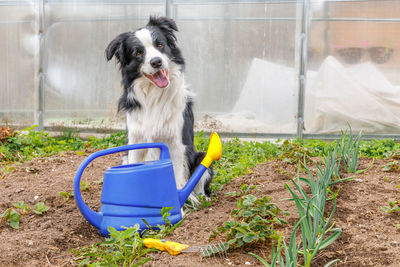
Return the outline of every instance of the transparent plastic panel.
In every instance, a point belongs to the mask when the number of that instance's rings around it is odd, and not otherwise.
[[[389,1],[376,1],[311,1],[311,8],[312,12],[310,28],[310,38],[308,50],[308,60],[307,83],[305,102],[305,125],[306,133],[337,133],[351,125],[353,130],[373,134],[400,134],[400,1],[395,0]]]
[[[38,44],[38,37],[36,33],[36,1],[1,1],[0,4],[0,125],[10,124],[15,125],[32,125],[35,121],[35,110],[37,98],[36,91],[36,83]]]
[[[1,113],[3,120],[10,120],[4,113],[11,114],[19,123],[30,124],[37,121],[39,107],[39,66],[43,71],[43,104],[45,126],[61,126],[84,125],[97,128],[124,128],[124,115],[117,117],[117,101],[121,94],[120,74],[114,61],[106,62],[104,51],[110,41],[122,32],[133,30],[146,24],[150,14],[161,15],[170,14],[177,22],[180,31],[178,39],[187,63],[187,81],[196,95],[195,113],[198,120],[197,129],[252,133],[294,133],[296,128],[297,94],[298,88],[296,59],[296,1],[201,1],[77,0],[44,0],[43,17],[39,16],[39,0],[33,1],[3,1],[0,10],[2,14],[0,28],[2,38],[0,56]],[[39,27],[43,18],[44,37],[41,51],[39,45]],[[13,3],[8,6],[3,3]]]
[[[45,43],[46,50],[45,69],[46,74],[45,85],[45,124],[52,127],[57,126],[82,125],[86,127],[125,128],[123,115],[117,116],[117,109],[118,99],[122,93],[120,72],[113,59],[107,63],[105,56],[105,50],[109,43],[119,34],[127,31],[131,31],[146,24],[150,14],[161,15],[165,13],[165,1],[66,1],[54,1],[46,2],[45,11],[46,17],[45,24],[47,35]]]
[[[198,130],[250,133],[294,133],[296,128],[297,97],[298,83],[296,77],[295,61],[296,5],[295,1],[230,1],[174,1],[171,14],[176,21],[180,30],[179,43],[186,61],[186,79],[191,89],[196,95],[195,102],[196,126]]]

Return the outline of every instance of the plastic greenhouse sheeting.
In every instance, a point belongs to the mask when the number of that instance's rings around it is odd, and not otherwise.
[[[372,63],[368,62],[349,67],[343,65],[333,57],[329,56],[324,60],[318,71],[307,71],[307,83],[305,99],[305,133],[334,133],[338,131],[347,129],[350,124],[354,131],[361,130],[365,133],[396,133],[400,128],[400,87],[392,85],[385,77]],[[295,69],[259,59],[254,59],[251,66],[243,89],[231,113],[216,118],[224,130],[240,130],[244,132],[292,132],[295,124],[296,105],[292,104],[297,100],[297,85]],[[280,112],[273,112],[280,109]]]
[[[296,120],[295,115],[297,111],[297,84],[294,68],[263,60],[258,58],[254,58],[251,63],[244,85],[230,113],[221,115],[215,117],[217,126],[216,130],[230,132],[255,133],[286,133],[295,132],[296,126]],[[203,123],[207,126],[211,124]]]
[[[369,62],[349,67],[345,67],[333,57],[330,56],[325,59],[315,76],[309,83],[306,94],[305,105],[305,124],[306,132],[313,133],[326,133],[337,132],[338,129],[346,129],[349,123],[354,131],[363,130],[364,132],[385,133],[393,133],[398,132],[400,124],[400,87],[392,85],[373,64]]]

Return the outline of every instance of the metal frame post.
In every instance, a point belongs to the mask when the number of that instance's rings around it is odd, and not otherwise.
[[[171,1],[174,1],[172,0],[165,0],[165,16],[172,18],[171,17]]]
[[[44,30],[45,26],[44,17],[45,10],[44,8],[45,0],[39,0],[39,5],[38,20],[39,27],[38,31],[39,39],[39,67],[37,75],[38,75],[38,109],[36,118],[39,130],[43,130],[44,128],[44,73],[43,69],[44,65],[44,53],[45,55],[44,46]]]
[[[301,24],[300,29],[301,27],[300,34],[300,54],[299,63],[298,86],[298,100],[297,123],[297,137],[303,140],[304,120],[304,106],[306,79],[308,50],[309,25],[309,0],[301,0],[302,2]]]

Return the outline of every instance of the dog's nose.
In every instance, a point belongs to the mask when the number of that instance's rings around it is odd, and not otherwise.
[[[162,59],[159,57],[154,57],[156,58],[152,58],[150,61],[150,65],[154,68],[160,68],[162,65]]]

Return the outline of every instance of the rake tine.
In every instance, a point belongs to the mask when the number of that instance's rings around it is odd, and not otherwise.
[[[214,251],[215,245],[211,245],[210,249],[211,248],[212,255],[215,261],[216,261],[215,252]]]
[[[225,248],[225,247],[222,241],[220,241],[219,245],[220,251],[220,255],[221,253],[223,257],[227,258],[227,254]]]
[[[215,258],[216,258],[216,254],[218,254],[218,256],[226,257],[227,258],[228,256],[226,252],[226,248],[224,243],[221,241],[217,244],[212,244],[200,247],[200,251],[203,257],[208,257],[212,256]]]
[[[201,250],[203,257],[210,257],[212,255],[212,251],[210,248],[210,245],[205,246],[201,247]],[[211,250],[211,252],[209,251]]]
[[[206,253],[203,247],[201,247],[200,250],[203,257],[207,257]]]

